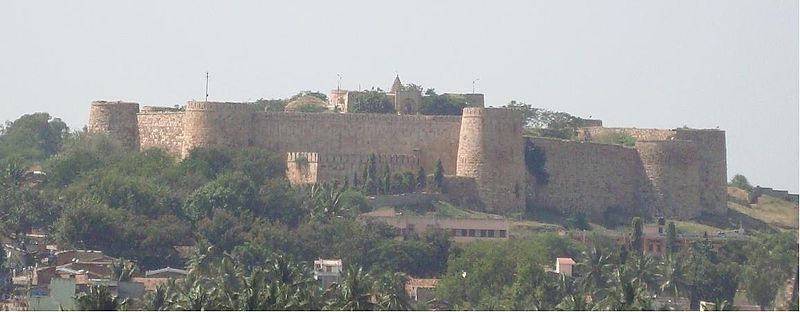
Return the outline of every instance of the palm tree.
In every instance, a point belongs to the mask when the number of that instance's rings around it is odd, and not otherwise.
[[[589,251],[583,253],[583,259],[585,260],[578,265],[584,268],[585,274],[579,279],[584,289],[590,292],[596,291],[604,289],[607,283],[607,272],[609,271],[611,264],[609,259],[609,255],[604,254],[603,249],[596,247],[592,247]]]
[[[159,311],[166,308],[168,304],[168,287],[158,285],[154,291],[150,293],[145,297],[145,301],[144,306],[145,310],[155,311]]]
[[[107,287],[98,285],[95,285],[90,287],[88,292],[80,295],[76,298],[77,310],[94,311],[116,311],[121,309],[128,301],[127,299],[121,300],[116,296],[111,293]]]
[[[111,267],[111,278],[116,281],[123,282],[130,281],[133,275],[139,269],[136,265],[132,263],[127,263],[122,257],[117,261],[112,262]]]
[[[374,294],[372,290],[373,283],[372,278],[368,273],[363,272],[361,267],[350,266],[345,270],[341,284],[334,284],[331,289],[332,293],[332,297],[325,308],[329,310],[375,310],[376,306],[373,300]]]
[[[680,258],[676,257],[673,257],[667,260],[661,267],[661,283],[659,288],[661,293],[672,297],[673,298],[677,298],[687,292],[689,286],[686,279],[684,264]]]
[[[376,287],[379,291],[378,298],[378,309],[381,310],[397,311],[402,310],[411,310],[411,300],[405,290],[405,285],[409,279],[404,273],[398,272],[394,273],[388,273],[383,275],[376,281],[377,283]]]
[[[655,272],[657,271],[657,264],[652,256],[646,254],[642,254],[634,257],[633,261],[629,261],[627,265],[627,272],[630,276],[632,283],[638,287],[644,288],[648,290],[655,290],[658,283],[658,276]]]

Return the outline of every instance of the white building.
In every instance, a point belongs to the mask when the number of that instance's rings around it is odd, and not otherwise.
[[[319,281],[323,288],[328,288],[331,284],[340,282],[340,278],[343,267],[341,259],[336,259],[330,260],[320,259],[314,261],[314,269],[315,279]]]

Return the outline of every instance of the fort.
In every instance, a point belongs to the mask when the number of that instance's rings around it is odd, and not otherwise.
[[[618,214],[668,217],[683,219],[696,217],[703,213],[724,214],[726,210],[726,152],[724,131],[713,129],[661,129],[605,128],[599,120],[588,121],[579,131],[577,141],[523,136],[522,113],[512,109],[483,107],[483,96],[478,94],[453,95],[469,102],[461,116],[429,116],[416,114],[421,98],[419,91],[408,93],[397,87],[398,78],[387,96],[392,96],[398,114],[347,113],[348,90],[331,90],[330,107],[340,107],[334,112],[313,113],[256,111],[246,103],[190,101],[181,109],[141,107],[137,103],[97,101],[91,103],[88,131],[98,133],[106,133],[134,149],[160,148],[182,159],[195,147],[257,147],[287,156],[287,176],[292,183],[313,183],[346,179],[361,171],[370,154],[376,154],[379,161],[395,170],[415,170],[420,167],[432,174],[436,162],[440,160],[448,177],[443,192],[475,197],[462,203],[494,213],[508,213],[547,208],[568,214],[583,213],[595,221]],[[590,142],[592,138],[616,133],[637,139],[633,147]],[[532,173],[528,155],[531,149],[539,149],[547,178],[543,179]]]

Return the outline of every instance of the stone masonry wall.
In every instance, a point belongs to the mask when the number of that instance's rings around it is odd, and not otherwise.
[[[725,132],[720,130],[712,129],[701,130],[697,129],[680,129],[676,129],[677,138],[681,140],[689,140],[696,143],[699,163],[700,203],[704,210],[718,214],[725,214],[727,211],[726,193],[727,177],[726,146],[726,139]]]
[[[537,137],[528,139],[537,147],[543,149],[545,156],[545,171],[550,175],[547,183],[538,182],[529,173],[527,190],[528,204],[536,208],[556,209],[566,214],[577,213],[584,213],[594,220],[602,220],[604,211],[609,208],[629,214],[637,213],[647,194],[647,179],[643,171],[642,163],[635,149],[616,145],[587,143]]]
[[[89,122],[87,128],[89,133],[105,133],[121,142],[126,147],[132,149],[139,149],[139,137],[137,121],[137,114],[139,110],[139,104],[135,103],[118,101],[114,102],[106,101],[93,101],[91,104]]]
[[[660,215],[671,218],[687,219],[699,216],[701,212],[700,200],[701,196],[700,179],[700,163],[697,151],[697,143],[688,141],[675,140],[671,141],[637,141],[635,146],[642,160],[645,172],[649,179],[652,186],[652,200],[645,203],[646,207]]]
[[[578,132],[578,139],[585,141],[590,141],[592,137],[598,137],[607,136],[613,133],[621,133],[632,136],[638,140],[656,141],[659,140],[670,140],[675,138],[676,134],[674,130],[666,129],[631,128],[618,128],[596,127],[583,127]]]
[[[498,108],[465,108],[463,112],[458,148],[458,158],[456,175],[475,178],[479,194],[487,211],[496,212],[507,212],[522,211],[525,207],[525,186],[524,141],[522,135],[522,116],[518,111]]]
[[[137,115],[139,128],[139,137],[141,149],[154,147],[163,149],[173,155],[180,155],[182,150],[183,138],[183,132],[184,128],[183,123],[184,112],[145,112],[144,110]]]
[[[183,124],[184,128],[183,132],[184,140],[181,156],[186,157],[191,149],[195,147],[215,146],[236,147],[244,147],[251,146],[253,142],[253,116],[254,112],[248,105],[241,103],[217,102],[207,102],[189,101],[186,106]],[[309,149],[304,149],[299,151],[305,151]]]
[[[331,154],[307,152],[289,152],[287,160],[287,175],[293,184],[306,183],[329,182],[338,181],[343,183],[346,179],[351,182],[355,174],[361,180],[362,173],[369,160],[369,154]],[[375,154],[378,174],[383,174],[384,166],[388,164],[392,173],[408,171],[415,173],[419,166],[417,157],[410,155],[397,155]]]
[[[435,162],[440,158],[447,174],[455,173],[455,166],[461,117],[457,116],[439,116],[359,114],[309,113],[279,113],[265,112],[256,114],[254,130],[253,145],[280,153],[291,152],[312,151],[322,154],[389,154],[412,155],[419,160],[419,165],[423,166],[428,173],[433,172]]]

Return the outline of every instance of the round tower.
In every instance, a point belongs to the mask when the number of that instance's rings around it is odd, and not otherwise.
[[[90,110],[89,122],[87,128],[88,132],[93,133],[104,133],[120,141],[126,147],[132,149],[138,149],[139,145],[137,114],[139,111],[139,103],[115,101],[117,102],[103,101],[92,101]]]
[[[462,120],[459,141],[456,175],[474,178],[478,187],[479,195],[488,211],[501,212],[522,211],[525,207],[525,183],[524,144],[522,133],[522,117],[520,112],[508,109],[471,107],[463,110]]]
[[[701,195],[700,199],[703,209],[712,213],[723,215],[727,212],[727,174],[726,151],[726,141],[725,132],[717,129],[676,129],[676,137],[681,140],[688,140],[693,142],[699,147],[698,152],[698,156],[700,160],[700,185]]]
[[[698,216],[701,211],[700,201],[699,162],[697,146],[694,142],[677,140],[669,141],[637,141],[635,147],[641,159],[647,178],[651,184],[650,195],[644,204],[655,214],[673,218],[686,219]]]
[[[186,106],[183,125],[184,141],[180,157],[185,158],[193,148],[198,147],[221,146],[242,148],[252,145],[252,128],[253,110],[246,104],[242,103],[220,102],[189,101]]]

